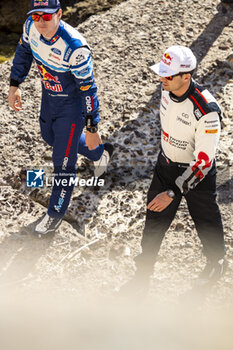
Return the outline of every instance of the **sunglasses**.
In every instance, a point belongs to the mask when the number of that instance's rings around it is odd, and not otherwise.
[[[43,17],[41,18],[45,21],[51,21],[52,19],[53,14],[47,13],[45,13],[41,15],[39,14],[32,14],[31,16],[33,21],[38,22],[39,22],[40,18]]]
[[[184,74],[186,73],[180,73],[170,76],[164,78],[170,81],[172,81],[174,77],[178,76],[182,76]]]

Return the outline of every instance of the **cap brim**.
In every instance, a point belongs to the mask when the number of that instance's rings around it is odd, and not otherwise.
[[[56,12],[60,7],[59,7],[55,9],[40,8],[32,10],[27,13],[27,15],[29,15],[36,12],[41,12],[48,13],[52,14]]]
[[[170,69],[162,63],[160,62],[150,67],[151,70],[157,74],[162,77],[166,77],[177,74],[178,73],[180,72],[176,72]]]
[[[154,65],[149,67],[151,70],[157,74],[159,74],[159,67],[160,63],[158,63]]]

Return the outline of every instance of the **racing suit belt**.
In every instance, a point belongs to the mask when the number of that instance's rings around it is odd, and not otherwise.
[[[186,163],[174,162],[167,157],[163,151],[162,149],[160,153],[161,155],[165,160],[167,164],[167,165],[180,167],[181,168],[187,168],[189,165],[189,163]]]

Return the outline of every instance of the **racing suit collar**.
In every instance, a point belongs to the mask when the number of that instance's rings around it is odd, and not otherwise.
[[[53,37],[48,40],[45,39],[42,34],[40,36],[40,40],[44,43],[50,46],[51,45],[52,45],[59,39],[61,31],[61,27],[64,26],[62,22],[61,24],[61,20],[58,27],[58,28],[56,32],[53,36]]]
[[[194,88],[194,84],[195,84],[193,80],[194,79],[191,79],[189,88],[188,89],[183,95],[178,97],[179,96],[177,96],[171,92],[169,92],[169,95],[172,101],[177,102],[177,103],[182,102],[189,96],[191,92]]]

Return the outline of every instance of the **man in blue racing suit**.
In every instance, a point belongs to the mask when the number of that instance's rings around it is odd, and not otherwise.
[[[77,152],[94,161],[96,169],[95,177],[102,176],[105,171],[113,150],[112,144],[107,143],[103,145],[98,132],[99,113],[98,112],[99,104],[97,96],[97,89],[93,77],[93,70],[90,49],[86,41],[79,32],[61,20],[62,13],[59,0],[31,0],[31,9],[28,13],[29,17],[25,22],[23,34],[17,47],[11,71],[9,96],[8,97],[10,107],[17,111],[22,110],[21,97],[19,86],[27,76],[34,58],[40,74],[42,83],[42,98],[40,118],[41,133],[44,140],[53,147],[53,157],[55,179],[47,213],[41,218],[29,226],[29,230],[40,235],[55,231],[59,226],[69,204],[74,185],[74,181],[76,173]],[[81,133],[86,124],[86,134]]]

